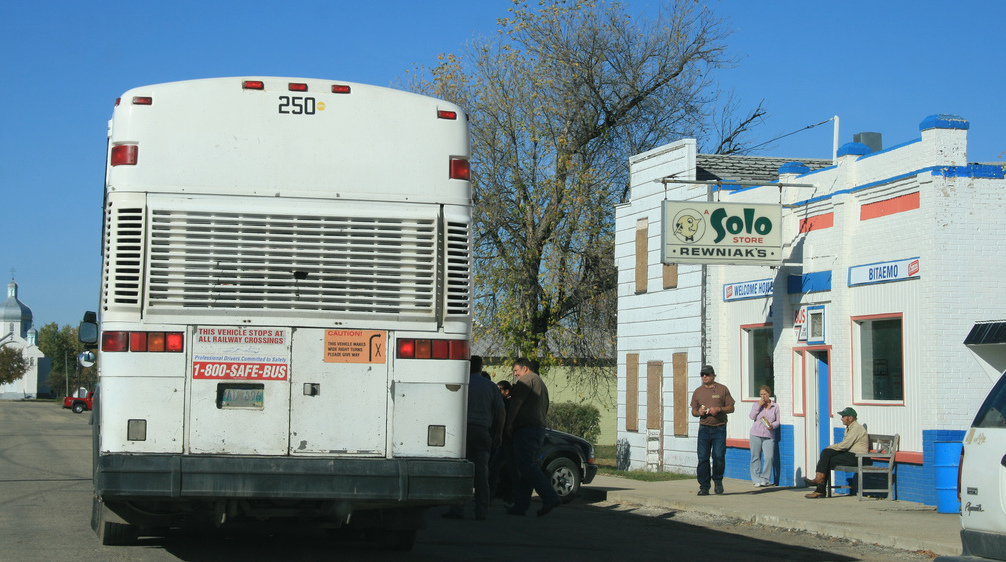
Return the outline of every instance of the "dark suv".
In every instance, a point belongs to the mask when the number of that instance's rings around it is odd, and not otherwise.
[[[556,430],[546,429],[542,452],[539,465],[550,481],[562,502],[568,503],[576,496],[582,484],[590,483],[599,469],[595,463],[593,446],[585,439]],[[511,483],[509,478],[510,470],[504,466],[499,472],[499,484],[496,495],[506,498],[510,496]]]
[[[593,447],[588,441],[576,436],[553,429],[547,429],[543,446],[543,453],[539,463],[543,470],[550,479],[553,487],[563,502],[570,502],[579,491],[581,484],[590,484],[597,472],[598,467],[595,463]]]

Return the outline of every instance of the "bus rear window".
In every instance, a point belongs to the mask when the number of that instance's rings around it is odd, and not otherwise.
[[[971,427],[980,428],[1006,428],[1006,373],[1004,373],[987,397],[978,412]]]

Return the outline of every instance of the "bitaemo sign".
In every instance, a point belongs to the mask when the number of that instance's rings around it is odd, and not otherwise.
[[[733,264],[779,266],[782,262],[781,205],[664,201],[662,207],[662,263]]]

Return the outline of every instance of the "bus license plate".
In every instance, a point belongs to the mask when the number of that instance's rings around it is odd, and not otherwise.
[[[221,384],[218,388],[218,398],[217,403],[219,409],[264,409],[264,385],[258,384]]]

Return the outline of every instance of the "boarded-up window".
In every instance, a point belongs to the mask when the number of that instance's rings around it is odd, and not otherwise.
[[[647,292],[648,271],[648,219],[643,218],[637,221],[635,245],[635,294],[643,293]]]
[[[639,416],[638,407],[638,388],[639,354],[626,354],[626,431],[638,432],[638,420]]]
[[[678,285],[678,268],[677,264],[663,264],[663,288],[666,289],[676,288]]]
[[[657,361],[651,361],[647,363],[647,429],[660,429],[662,425],[662,409],[663,403],[662,396],[663,362]]]
[[[674,429],[675,436],[688,437],[688,424],[690,413],[690,399],[688,386],[687,365],[687,353],[674,353],[672,358],[673,380]]]

